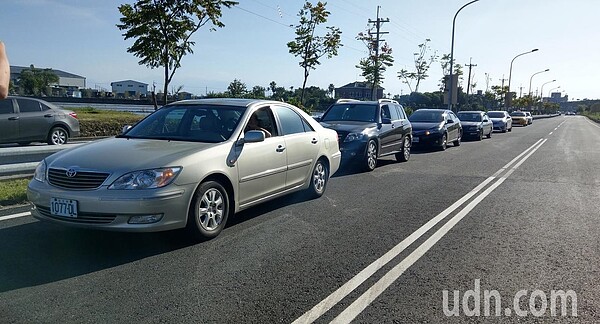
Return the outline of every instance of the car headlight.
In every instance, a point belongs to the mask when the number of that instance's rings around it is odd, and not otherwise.
[[[162,168],[136,171],[128,173],[120,177],[111,184],[107,189],[125,190],[134,189],[154,189],[163,187],[168,185],[175,179],[182,169],[181,167],[168,167]]]
[[[345,142],[349,142],[353,141],[365,139],[366,135],[362,133],[349,133],[346,137],[344,141]]]
[[[46,165],[45,160],[42,160],[37,166],[34,172],[34,177],[33,175],[34,180],[36,180],[40,182],[45,182],[46,174],[46,169],[47,169]]]

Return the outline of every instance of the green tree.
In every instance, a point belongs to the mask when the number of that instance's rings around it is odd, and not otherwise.
[[[269,89],[271,92],[271,94],[272,96],[275,92],[277,88],[277,85],[275,81],[271,81],[269,85]]]
[[[416,81],[414,92],[418,92],[420,81],[424,80],[428,77],[427,73],[432,63],[437,60],[437,53],[435,52],[428,58],[424,57],[429,49],[430,51],[430,47],[428,44],[430,41],[430,39],[426,39],[424,43],[418,45],[420,51],[413,53],[414,59],[415,69],[412,73],[405,69],[401,69],[398,73],[398,78],[409,87],[410,91],[413,92],[412,87],[412,80]]]
[[[374,89],[380,87],[384,78],[383,75],[387,68],[393,65],[394,60],[392,54],[392,49],[386,42],[378,49],[379,45],[371,29],[364,32],[360,32],[355,39],[362,41],[366,46],[369,52],[368,57],[361,59],[356,67],[362,71],[362,75],[373,88]],[[372,96],[376,97],[376,93]]]
[[[30,69],[23,69],[20,74],[18,81],[18,84],[25,94],[38,96],[42,94],[49,95],[48,88],[50,84],[54,84],[59,82],[59,77],[50,69],[39,69],[34,67],[34,65],[30,65]]]
[[[261,99],[265,98],[265,94],[266,88],[257,85],[253,87],[251,93],[252,97],[257,99]]]
[[[448,78],[450,71],[450,54],[445,54],[439,59],[443,72],[443,77],[440,81],[440,88],[443,92],[444,87],[445,89],[446,79]],[[458,64],[454,64],[453,73],[453,75],[457,75],[458,77],[458,86],[460,87],[462,83],[463,79],[463,74],[462,65]]]
[[[320,2],[314,5],[307,1],[298,14],[300,18],[299,24],[295,26],[295,40],[287,43],[288,48],[290,53],[301,59],[299,65],[304,69],[304,77],[300,99],[301,104],[303,102],[306,83],[311,70],[316,68],[316,66],[320,64],[319,59],[324,56],[331,58],[337,55],[338,48],[341,46],[341,31],[336,27],[330,26],[326,27],[327,33],[323,36],[315,36],[317,26],[326,22],[330,12],[326,10],[326,3]]]
[[[246,85],[246,84],[237,79],[234,79],[234,81],[230,83],[227,90],[230,96],[236,98],[241,98],[245,96],[248,92]]]
[[[335,88],[334,84],[330,84],[328,87],[328,95],[332,98],[334,98],[334,94]]]
[[[208,23],[212,24],[211,30],[215,30],[215,27],[225,27],[220,20],[223,6],[229,8],[239,3],[234,1],[220,0],[137,0],[134,5],[126,4],[120,5],[118,8],[122,16],[117,27],[124,32],[124,39],[135,39],[134,44],[126,50],[142,60],[138,62],[151,68],[164,67],[164,86],[163,93],[168,93],[168,87],[176,71],[180,66],[181,58],[189,53],[194,53],[192,48],[195,43],[189,39],[195,32]],[[167,104],[167,96],[164,96],[164,103]]]

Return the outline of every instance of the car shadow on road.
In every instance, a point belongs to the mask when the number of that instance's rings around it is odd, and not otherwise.
[[[146,258],[201,244],[220,244],[219,240],[237,232],[225,233],[230,229],[247,222],[248,226],[253,226],[249,221],[264,222],[261,217],[282,208],[311,200],[304,192],[296,192],[250,208],[230,217],[223,233],[213,240],[202,242],[192,239],[184,229],[152,233],[140,233],[114,232],[76,228],[40,221],[0,229],[0,293],[28,287],[36,286],[76,277],[133,262]]]
[[[27,224],[5,228],[0,230],[0,287],[0,293],[22,288],[40,285],[82,275],[128,263],[151,256],[176,250],[192,245],[192,240],[181,239],[181,231],[174,231],[155,233],[124,233],[89,230],[66,227],[44,222],[33,222]]]

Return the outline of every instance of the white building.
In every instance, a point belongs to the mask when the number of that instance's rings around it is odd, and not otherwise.
[[[111,82],[112,91],[118,98],[119,96],[126,97],[134,97],[138,98],[141,96],[146,96],[148,93],[148,84],[132,80],[125,80],[119,81]]]

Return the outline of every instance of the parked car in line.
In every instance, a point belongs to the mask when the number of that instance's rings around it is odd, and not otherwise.
[[[45,142],[51,145],[61,145],[67,143],[70,138],[79,136],[80,132],[80,126],[76,113],[70,110],[66,110],[46,101],[34,98],[10,96],[5,99],[0,101],[0,144],[13,143],[17,143],[20,145],[27,145],[32,142]]]
[[[180,101],[169,104],[151,114],[119,136],[89,143],[51,155],[39,164],[27,190],[28,199],[33,203],[32,215],[38,219],[72,226],[119,231],[147,232],[186,228],[195,238],[204,239],[216,237],[223,229],[229,217],[240,211],[265,201],[302,189],[311,197],[320,197],[325,191],[330,177],[338,169],[341,159],[336,132],[323,127],[300,109],[282,102],[245,99],[203,99]]]
[[[454,146],[460,146],[463,130],[460,120],[451,110],[439,109],[419,109],[412,113],[409,119],[413,127],[413,146],[432,147],[436,147],[442,150],[446,150],[448,142],[453,142]]]
[[[386,99],[381,99],[377,101],[362,101],[346,99],[341,99],[329,107],[320,119],[321,125],[337,131],[342,155],[342,162],[358,164],[366,171],[373,171],[376,167],[378,158],[389,155],[394,155],[399,162],[409,161],[412,138],[412,127],[402,106],[395,101]]]
[[[512,131],[512,118],[508,112],[504,111],[488,111],[488,117],[492,120],[494,130],[501,131],[503,133]]]
[[[474,138],[480,141],[483,139],[484,135],[488,138],[491,138],[493,130],[493,123],[489,118],[486,112],[480,111],[462,111],[457,113],[457,117],[459,118],[463,128],[463,137],[469,137]]]
[[[510,114],[512,119],[513,119],[513,124],[522,125],[520,126],[525,126],[529,125],[529,122],[526,113],[521,111],[515,111]]]
[[[533,122],[533,117],[531,113],[526,111],[527,112],[524,112],[526,116],[528,124],[529,125],[531,125]]]

